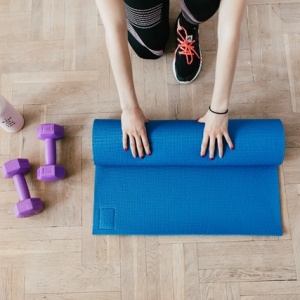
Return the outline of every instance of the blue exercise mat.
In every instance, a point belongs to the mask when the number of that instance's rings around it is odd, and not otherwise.
[[[280,120],[229,120],[229,132],[235,146],[233,151],[226,146],[224,156],[221,160],[217,155],[212,162],[207,155],[202,159],[199,154],[204,125],[193,121],[152,121],[146,125],[149,140],[151,145],[152,155],[134,159],[129,151],[124,152],[122,148],[122,135],[120,120],[95,120],[93,126],[93,155],[96,172],[95,179],[93,234],[124,235],[175,235],[194,234],[217,235],[282,235],[279,189],[278,166],[283,161],[285,144],[283,126]]]

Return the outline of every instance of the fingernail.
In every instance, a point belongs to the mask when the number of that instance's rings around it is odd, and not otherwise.
[[[232,145],[231,150],[234,150],[236,148],[233,146]]]
[[[210,157],[210,160],[214,160],[214,157]]]
[[[151,156],[152,153],[150,152],[146,154],[149,156]]]
[[[142,159],[144,159],[144,156],[139,157]]]
[[[203,154],[199,155],[203,158],[206,156]]]
[[[125,147],[124,149],[123,147],[124,151],[125,151],[129,150]]]

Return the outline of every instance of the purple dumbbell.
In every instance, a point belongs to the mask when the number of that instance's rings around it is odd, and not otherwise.
[[[19,158],[20,159],[16,159],[6,162],[3,166],[2,171],[4,178],[13,178],[17,192],[18,192],[19,200],[14,209],[15,216],[19,218],[29,217],[33,215],[38,214],[43,208],[43,204],[40,198],[31,198],[26,180],[24,176],[30,169],[30,164],[28,160]]]
[[[56,140],[62,138],[64,134],[64,129],[62,126],[55,124],[43,124],[38,127],[37,132],[37,138],[45,141],[45,165],[38,168],[37,173],[37,179],[42,181],[51,182],[57,181],[65,177],[65,168],[62,166],[56,165]]]

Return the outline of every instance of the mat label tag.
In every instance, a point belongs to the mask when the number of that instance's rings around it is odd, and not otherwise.
[[[99,229],[106,229],[111,230],[115,228],[115,209],[113,208],[100,208],[99,211],[100,216],[99,219]]]

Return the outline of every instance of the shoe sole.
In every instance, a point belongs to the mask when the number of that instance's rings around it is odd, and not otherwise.
[[[181,81],[177,78],[176,74],[175,65],[175,61],[176,61],[174,57],[172,65],[173,73],[174,76],[177,81],[178,82],[182,84],[187,84],[193,82],[198,76],[202,68],[202,60],[200,61],[200,65],[198,70],[195,76],[189,81]],[[200,56],[202,59],[202,54],[200,49]]]

